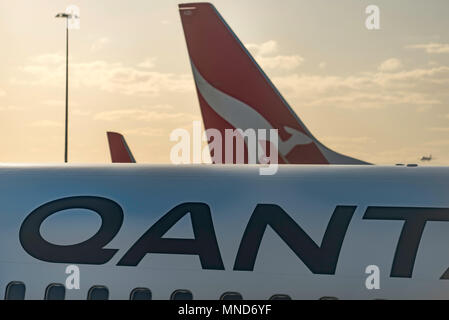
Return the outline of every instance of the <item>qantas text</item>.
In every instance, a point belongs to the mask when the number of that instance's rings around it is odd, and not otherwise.
[[[115,201],[99,197],[82,196],[65,198],[46,203],[29,214],[22,224],[20,230],[20,242],[25,251],[33,257],[42,261],[57,263],[101,265],[107,263],[117,253],[118,249],[105,249],[122,227],[124,215],[121,206]],[[309,236],[280,206],[273,204],[258,204],[253,212],[244,232],[237,252],[233,269],[237,271],[253,271],[261,242],[268,226],[272,228],[313,274],[334,275],[347,230],[357,206],[336,206],[319,247]],[[213,223],[210,207],[204,203],[183,203],[172,209],[153,225],[133,244],[119,261],[117,266],[137,266],[146,254],[167,254],[198,255],[203,269],[214,270],[225,270]],[[419,245],[427,222],[432,221],[449,221],[449,208],[393,207],[368,207],[363,217],[366,220],[386,220],[405,221],[397,244],[390,277],[411,278]],[[58,245],[46,241],[40,233],[41,224],[50,216],[58,212],[69,209],[86,209],[96,212],[102,219],[101,227],[95,235],[81,243],[70,245]],[[194,234],[194,239],[172,239],[163,237],[172,227],[189,212]],[[442,274],[441,279],[449,279],[449,269]]]

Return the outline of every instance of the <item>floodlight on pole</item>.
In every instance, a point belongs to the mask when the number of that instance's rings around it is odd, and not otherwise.
[[[67,163],[68,161],[68,91],[69,85],[68,80],[69,74],[68,76],[69,70],[69,19],[79,19],[79,16],[75,14],[63,13],[59,13],[54,17],[57,18],[65,18],[66,20],[66,83],[65,106],[65,141],[64,158],[64,162]]]

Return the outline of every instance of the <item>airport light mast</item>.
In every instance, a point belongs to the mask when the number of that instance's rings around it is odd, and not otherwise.
[[[79,17],[75,15],[67,13],[59,13],[54,17],[59,18],[65,18],[66,20],[66,81],[65,104],[65,143],[64,158],[64,162],[67,163],[68,161],[68,77],[69,67],[68,69],[69,63],[69,19],[76,18],[78,19]]]

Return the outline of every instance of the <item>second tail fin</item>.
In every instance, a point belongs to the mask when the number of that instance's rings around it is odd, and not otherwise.
[[[113,163],[136,163],[135,159],[126,142],[125,138],[121,134],[113,132],[107,132],[108,141],[111,157]]]

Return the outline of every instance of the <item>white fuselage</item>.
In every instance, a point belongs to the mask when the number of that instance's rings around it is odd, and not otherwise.
[[[181,166],[119,165],[97,166],[37,166],[3,165],[0,169],[0,289],[4,291],[10,281],[22,281],[26,287],[26,299],[43,299],[45,288],[52,283],[66,283],[66,266],[74,264],[80,268],[80,289],[66,291],[66,299],[86,299],[89,287],[102,284],[109,289],[110,299],[128,299],[132,289],[139,287],[150,288],[154,299],[168,299],[173,291],[180,289],[191,290],[195,299],[217,299],[225,292],[238,292],[246,299],[267,299],[276,294],[286,294],[295,299],[317,299],[327,296],[343,299],[449,299],[449,280],[440,279],[449,267],[449,222],[444,221],[449,214],[449,167],[315,166],[281,166],[275,176],[260,176],[258,166]],[[47,203],[73,197],[94,197],[112,201],[123,210],[122,223],[104,230],[113,238],[104,245],[104,249],[117,249],[109,258],[99,264],[83,263],[89,254],[64,255],[64,247],[86,241],[99,231],[102,223],[100,216],[86,209],[74,208],[50,215],[36,228],[30,214]],[[194,239],[199,235],[192,230],[216,235],[216,243],[207,243],[202,260],[198,254],[180,254],[184,247],[175,245],[176,253],[149,253],[138,259],[135,267],[129,260],[136,260],[136,253],[128,253],[139,239],[174,208],[183,204],[193,204],[210,210],[212,225],[207,226],[207,211],[191,212],[175,222],[160,239]],[[327,228],[338,206],[354,211],[347,225],[336,214],[333,235],[340,233],[342,243],[329,243],[326,250],[320,249]],[[377,265],[380,271],[380,290],[368,290],[365,285],[366,266]],[[63,251],[41,250],[34,239],[33,228],[40,231],[41,238]],[[408,220],[408,229],[404,232],[406,221],[397,217],[408,210],[417,218]],[[430,214],[421,235],[416,221]],[[316,247],[313,252],[305,245],[304,236],[310,237]],[[264,221],[276,222],[279,217],[279,225],[260,228]],[[255,208],[265,212],[265,220],[255,217]],[[254,230],[262,230],[262,238],[258,243],[255,239]],[[189,241],[185,246],[194,248],[200,244]],[[105,212],[103,224],[113,215]],[[413,250],[417,237],[419,241],[415,257]],[[287,214],[297,225],[286,223]],[[143,241],[138,251],[146,248]],[[247,257],[256,254],[253,262]],[[398,246],[402,232],[402,247]],[[147,246],[155,247],[150,240]]]

